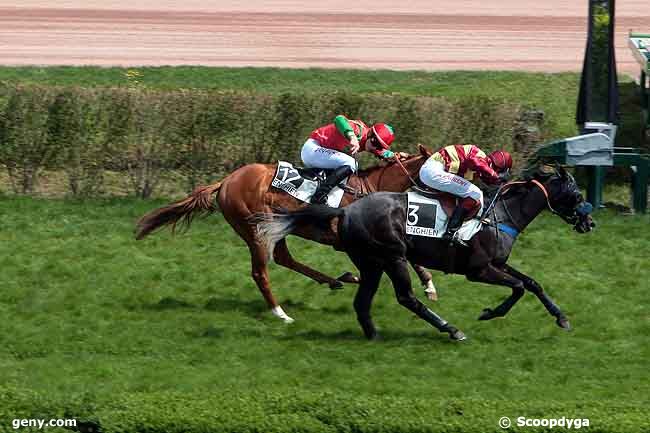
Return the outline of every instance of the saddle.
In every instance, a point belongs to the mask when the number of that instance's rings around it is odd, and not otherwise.
[[[334,170],[330,170],[317,168],[308,168],[296,167],[292,164],[288,162],[279,160],[277,169],[271,183],[270,187],[278,189],[303,202],[310,203],[311,199],[319,184],[327,181],[328,176],[331,176]],[[332,190],[329,195],[328,204],[332,207],[339,207],[346,186],[342,184]]]
[[[458,204],[459,198],[451,193],[430,189],[429,187],[421,186],[414,186],[412,189],[416,192],[426,197],[438,200],[448,218],[450,218]],[[465,216],[464,221],[472,220],[478,213],[478,209]]]

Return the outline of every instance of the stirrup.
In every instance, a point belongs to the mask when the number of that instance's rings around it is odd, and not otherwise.
[[[312,195],[312,196],[310,199],[310,203],[315,204],[327,204],[329,192],[324,194],[317,200],[316,194]]]
[[[464,241],[465,240],[460,239],[458,231],[452,232],[454,233],[445,232],[445,234],[443,234],[442,239],[447,241],[451,244],[454,244],[459,245],[464,247],[468,247],[470,245]]]
[[[460,246],[465,247],[469,247],[469,244],[463,240],[459,238],[455,238],[452,242],[453,243]]]

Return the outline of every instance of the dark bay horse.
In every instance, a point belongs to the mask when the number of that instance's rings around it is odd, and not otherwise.
[[[494,309],[486,308],[478,319],[483,320],[504,316],[523,295],[526,289],[536,295],[560,327],[569,330],[569,321],[538,283],[531,278],[506,264],[518,233],[524,230],[543,210],[548,209],[561,217],[580,233],[590,232],[594,224],[590,214],[590,205],[585,202],[573,177],[561,168],[552,173],[536,172],[524,181],[510,183],[503,187],[493,206],[483,217],[486,222],[478,233],[471,238],[467,247],[452,246],[442,239],[406,236],[406,225],[408,201],[406,193],[376,193],[355,202],[345,208],[336,209],[315,205],[284,214],[258,215],[252,219],[258,224],[258,231],[270,247],[285,236],[308,225],[315,229],[336,226],[338,238],[337,249],[345,250],[360,272],[361,281],[354,302],[357,318],[367,338],[372,339],[377,335],[371,318],[370,307],[382,274],[386,273],[392,281],[398,302],[454,340],[465,340],[465,335],[419,301],[413,294],[407,263],[414,263],[430,268],[465,275],[468,280],[510,287],[513,293]],[[454,254],[453,269],[449,269],[450,254]]]
[[[270,187],[277,168],[276,164],[249,164],[238,169],[221,181],[207,186],[199,187],[186,198],[148,213],[137,222],[136,238],[141,239],[160,227],[171,224],[173,228],[179,222],[189,226],[194,216],[221,211],[227,221],[248,246],[251,256],[252,276],[273,314],[288,322],[293,321],[279,305],[272,292],[267,267],[269,259],[266,249],[259,241],[255,228],[248,221],[252,214],[272,212],[275,208],[298,209],[306,204],[281,191]],[[400,163],[394,162],[369,168],[350,177],[348,184],[349,190],[343,195],[341,206],[345,206],[360,197],[352,191],[365,194],[376,191],[402,192],[407,190],[430,154],[428,150],[419,144],[418,154],[409,156]],[[272,255],[276,263],[302,274],[320,283],[327,283],[332,288],[339,288],[343,282],[358,282],[357,278],[345,274],[337,279],[325,275],[295,260],[289,252],[286,242],[283,238],[276,243]],[[305,230],[297,230],[295,234],[304,238],[331,245],[336,241],[335,233],[320,230],[315,233],[307,227]],[[416,265],[415,269],[424,286],[435,293],[430,273]]]

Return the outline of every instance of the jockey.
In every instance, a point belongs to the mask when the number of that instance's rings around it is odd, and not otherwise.
[[[395,154],[389,148],[394,139],[394,133],[391,126],[383,123],[377,123],[370,127],[360,120],[350,120],[340,114],[334,119],[334,123],[323,126],[313,131],[308,139],[302,147],[301,158],[306,167],[329,169],[335,169],[324,181],[320,183],[311,200],[312,203],[325,203],[330,190],[348,176],[357,171],[357,163],[353,156],[360,151],[367,151],[382,159],[392,158]],[[349,154],[343,151],[349,146]]]
[[[439,150],[429,157],[420,170],[419,175],[422,182],[433,189],[450,193],[462,199],[454,211],[449,221],[446,233],[443,235],[443,239],[452,240],[456,232],[460,227],[465,217],[471,213],[479,210],[483,205],[483,191],[468,180],[475,180],[475,175],[487,184],[498,184],[506,181],[512,166],[512,158],[509,152],[498,150],[486,155],[481,149],[474,145],[450,145]]]

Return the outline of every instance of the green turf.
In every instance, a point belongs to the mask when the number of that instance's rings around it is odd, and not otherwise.
[[[419,71],[305,69],[253,68],[175,67],[110,68],[94,67],[4,67],[0,68],[0,81],[55,85],[79,85],[84,87],[107,86],[123,86],[129,83],[127,76],[128,71],[135,71],[139,74],[137,80],[144,86],[163,89],[196,88],[223,90],[245,90],[269,93],[301,92],[305,89],[316,92],[347,91],[358,93],[399,93],[415,95],[448,96],[460,96],[486,93],[501,97],[524,96],[542,96],[560,85],[559,93],[569,90],[574,93],[580,75],[573,73],[549,74],[545,73],[472,71],[427,72]]]
[[[466,282],[461,276],[434,276],[442,299],[431,307],[468,334],[470,341],[456,345],[398,305],[385,277],[372,309],[383,339],[377,342],[364,341],[352,310],[353,286],[335,292],[272,264],[270,273],[276,295],[296,323],[288,326],[271,316],[251,280],[247,249],[218,214],[196,223],[188,233],[174,237],[163,231],[137,243],[132,237],[133,223],[141,214],[164,203],[122,199],[75,201],[0,196],[0,431],[11,425],[9,418],[74,417],[100,424],[108,432],[309,431],[500,431],[496,423],[500,416],[590,418],[591,431],[641,432],[650,429],[645,411],[650,400],[648,377],[650,318],[647,307],[650,272],[648,265],[649,217],[597,214],[598,230],[579,236],[559,219],[545,214],[519,240],[510,263],[536,278],[569,316],[575,329],[570,334],[560,330],[535,298],[528,293],[507,318],[486,323],[475,320],[483,307],[494,306],[508,293],[507,289]],[[353,268],[345,255],[316,244],[291,238],[290,245],[297,258],[333,275]]]

